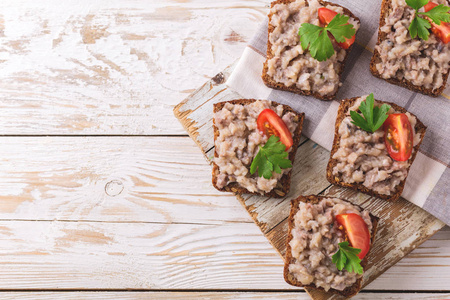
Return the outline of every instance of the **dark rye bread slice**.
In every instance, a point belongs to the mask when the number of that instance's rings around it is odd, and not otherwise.
[[[405,186],[406,178],[397,186],[395,192],[390,195],[386,195],[380,194],[366,187],[361,183],[346,183],[341,180],[341,178],[332,174],[333,168],[337,165],[337,160],[333,159],[335,152],[339,149],[340,143],[339,127],[342,121],[346,117],[346,113],[359,97],[354,97],[354,98],[342,100],[339,107],[335,127],[335,135],[328,165],[327,166],[327,180],[333,184],[358,190],[364,193],[389,201],[396,201],[401,195]],[[424,137],[427,128],[414,114],[409,113],[416,118],[417,121],[414,129],[416,133],[420,133],[421,137],[420,141],[413,149],[410,161],[410,165],[407,170],[408,174],[411,166],[414,161]],[[395,111],[402,113],[407,113],[406,109],[393,103],[377,100],[376,101],[390,105]]]
[[[290,242],[293,238],[292,231],[294,227],[294,216],[298,211],[300,202],[315,204],[326,198],[335,198],[331,197],[311,195],[312,196],[301,196],[291,201],[291,208],[288,220],[288,235],[286,245],[286,249],[284,269],[284,278],[287,283],[295,286],[325,291],[324,289],[313,284],[308,285],[304,285],[295,278],[289,271],[289,265],[295,262],[295,258],[292,257]],[[341,295],[347,297],[351,297],[356,295],[360,291],[363,277],[360,277],[352,286],[348,287],[341,291],[331,288],[328,292]],[[365,269],[366,268],[369,256],[374,243],[378,225],[379,218],[369,214],[373,225],[371,232],[371,246],[368,253],[361,262],[361,266]],[[343,199],[339,199],[350,203],[358,208],[359,206]]]
[[[295,157],[300,141],[304,117],[304,113],[299,113],[295,111],[290,107],[286,105],[283,105],[283,113],[291,112],[295,114],[297,118],[297,127],[293,136],[293,145],[289,154],[289,158],[294,166]],[[250,194],[261,195],[258,193],[249,191],[236,182],[230,183],[221,189],[217,185],[217,177],[219,174],[219,167],[212,161],[213,168],[212,173],[212,181],[213,185],[217,190],[225,192],[231,192],[237,194]],[[268,193],[264,193],[265,196],[280,198],[285,196],[289,192],[290,188],[292,168],[288,173],[284,174],[280,179],[275,188]],[[239,99],[237,100],[227,101],[214,104],[214,113],[220,111],[226,103],[245,105],[258,100],[252,99]],[[213,118],[214,138],[215,142],[219,134],[219,130],[215,125],[215,121]],[[277,107],[279,103],[272,101],[272,106]],[[217,151],[214,151],[214,157],[218,157]]]
[[[325,96],[321,95],[316,92],[305,90],[298,88],[294,85],[289,87],[282,83],[277,82],[267,74],[268,70],[268,62],[273,56],[271,51],[272,45],[269,38],[270,34],[273,32],[274,28],[270,23],[271,18],[273,14],[269,13],[268,35],[267,50],[267,57],[265,62],[263,66],[262,78],[265,85],[271,88],[286,91],[292,92],[298,94],[308,96],[312,95],[316,98],[323,100],[334,100],[339,89],[339,87],[334,94]],[[353,18],[359,22],[360,21],[351,11],[346,8],[336,4],[324,1],[319,0],[319,3],[324,6],[329,5],[337,7],[342,7],[344,11],[344,14]],[[346,55],[338,71],[339,78],[341,78],[348,56],[354,44],[346,50]],[[297,0],[278,0],[271,3],[271,8],[277,4],[288,4]],[[308,3],[308,0],[305,1]]]
[[[387,79],[383,78],[376,68],[376,64],[381,63],[381,57],[379,52],[375,48],[373,55],[371,59],[370,68],[372,75],[388,82],[411,90],[417,92],[427,95],[435,97],[441,95],[446,86],[446,83],[449,75],[450,69],[443,77],[443,85],[436,89],[428,89],[421,86],[414,85],[412,82],[403,78],[401,80],[397,78],[389,78]],[[387,33],[381,32],[381,27],[385,26],[385,19],[389,14],[392,9],[391,3],[392,4],[391,0],[383,0],[381,6],[377,44],[378,45],[387,38]]]

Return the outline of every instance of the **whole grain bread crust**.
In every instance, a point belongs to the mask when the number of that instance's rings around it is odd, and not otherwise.
[[[339,148],[340,142],[339,127],[342,121],[346,117],[346,113],[359,97],[354,97],[354,98],[342,100],[339,107],[335,127],[335,133],[332,150],[331,149],[330,159],[327,166],[327,180],[333,184],[358,190],[364,193],[389,201],[396,201],[401,195],[405,186],[406,178],[397,186],[395,192],[390,195],[386,195],[380,194],[366,187],[360,183],[346,183],[338,176],[333,175],[333,168],[337,165],[338,161],[332,158],[333,156]],[[407,170],[408,174],[411,166],[414,161],[424,137],[427,128],[414,114],[409,113],[416,118],[415,132],[421,134],[420,142],[413,148],[410,165]],[[385,102],[378,100],[377,101],[388,104],[398,112],[405,113],[408,111],[402,107],[390,102]]]
[[[265,85],[271,88],[286,91],[292,92],[298,94],[308,96],[312,95],[316,98],[323,100],[334,100],[339,89],[339,87],[334,94],[330,95],[320,95],[319,93],[301,89],[296,87],[295,85],[289,87],[282,83],[277,82],[274,80],[267,74],[268,70],[268,62],[273,56],[271,51],[272,45],[269,38],[270,34],[273,32],[274,28],[270,23],[271,18],[273,14],[269,13],[268,35],[267,48],[267,57],[265,62],[263,66],[262,78]],[[353,18],[359,22],[360,21],[351,11],[346,8],[336,4],[325,1],[319,0],[319,3],[324,6],[329,5],[337,7],[342,7],[344,11],[345,15],[349,16]],[[338,71],[339,79],[340,79],[346,63],[349,53],[353,47],[353,43],[346,51],[346,55]],[[297,0],[278,0],[271,3],[271,8],[277,4],[288,4]],[[305,1],[308,3],[308,0]]]
[[[294,164],[295,157],[300,141],[304,117],[304,113],[299,113],[295,111],[290,107],[286,105],[283,105],[283,113],[291,112],[295,114],[297,118],[297,127],[293,135],[293,145],[289,154],[289,160]],[[249,191],[238,183],[234,182],[229,184],[222,188],[217,187],[217,177],[219,174],[219,167],[213,161],[212,180],[212,184],[217,190],[225,192],[231,192],[237,194],[250,194],[261,195],[258,193]],[[292,169],[290,171],[282,176],[278,182],[275,188],[268,193],[264,193],[265,196],[280,198],[284,197],[289,192],[290,188]],[[258,100],[254,99],[236,99],[238,100],[227,101],[214,104],[214,113],[220,111],[226,103],[245,105]],[[219,130],[215,125],[215,121],[213,118],[214,138],[215,142],[219,134]],[[276,106],[280,105],[279,103],[272,101],[272,106]],[[218,157],[217,151],[214,151],[214,156]]]
[[[322,287],[318,287],[313,284],[308,285],[304,285],[295,278],[289,271],[289,265],[295,262],[295,258],[292,257],[290,242],[293,238],[292,231],[294,224],[294,216],[298,211],[300,202],[315,204],[326,198],[332,198],[334,197],[310,195],[312,196],[301,196],[291,201],[291,208],[288,220],[288,236],[286,244],[286,249],[284,269],[284,280],[291,285],[325,291]],[[349,298],[356,295],[360,291],[362,282],[362,277],[353,284],[354,285],[348,287],[341,291],[331,288],[328,292],[341,295]],[[369,214],[373,225],[371,232],[371,246],[368,253],[361,262],[361,266],[365,269],[366,268],[369,256],[374,243],[378,225],[379,218]],[[351,203],[349,201],[342,199],[341,200]],[[358,207],[360,206],[350,203],[353,205]]]
[[[395,85],[401,86],[416,92],[435,97],[441,95],[446,86],[446,84],[450,71],[450,69],[443,77],[443,85],[436,89],[429,89],[415,85],[410,81],[403,78],[401,80],[397,78],[390,78],[386,79],[381,76],[376,67],[376,64],[380,63],[381,61],[380,53],[374,48],[374,53],[371,59],[370,66],[370,70],[373,76],[374,76]],[[389,14],[392,8],[391,4],[391,0],[383,0],[381,6],[381,10],[379,24],[378,36],[377,45],[387,38],[387,33],[381,32],[381,27],[385,26],[385,19]]]

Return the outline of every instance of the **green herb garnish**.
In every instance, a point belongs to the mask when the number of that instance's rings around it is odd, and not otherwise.
[[[337,14],[326,27],[322,27],[307,23],[303,23],[298,31],[302,48],[306,51],[309,45],[309,50],[312,57],[319,61],[324,61],[331,57],[335,52],[334,48],[328,33],[331,33],[338,43],[342,43],[345,42],[346,38],[351,38],[356,32],[356,31],[352,24],[348,24],[349,17],[341,14]]]
[[[385,103],[380,107],[374,107],[374,96],[372,92],[366,99],[366,100],[360,103],[359,109],[363,115],[364,118],[359,114],[355,111],[349,111],[352,119],[352,124],[356,125],[364,130],[372,133],[382,126],[384,122],[388,116],[387,112],[389,111],[391,107]]]
[[[263,147],[259,146],[259,151],[252,161],[250,168],[250,173],[253,174],[258,170],[258,176],[261,177],[262,176],[266,179],[270,179],[272,176],[272,172],[274,171],[279,174],[281,173],[281,169],[292,168],[292,163],[289,159],[285,158],[288,157],[288,152],[286,152],[286,146],[280,142],[278,137],[274,135],[271,135],[266,143]]]
[[[443,22],[450,22],[450,14],[448,14],[450,7],[441,4],[433,8],[427,12],[418,12],[418,10],[428,4],[430,0],[406,0],[406,4],[415,10],[415,15],[408,29],[412,38],[418,37],[424,40],[428,40],[430,34],[429,29],[431,28],[431,24],[429,20],[420,16],[428,17],[431,21],[437,25],[439,25]]]
[[[338,244],[339,249],[332,257],[332,261],[336,266],[339,271],[345,268],[349,272],[354,272],[359,274],[363,274],[363,268],[360,263],[361,259],[357,256],[361,251],[361,249],[353,248],[349,246],[349,242],[345,241]]]

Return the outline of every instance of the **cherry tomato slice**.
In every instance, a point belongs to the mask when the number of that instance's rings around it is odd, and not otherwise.
[[[444,43],[447,44],[450,40],[450,23],[443,22],[442,21],[440,25],[438,25],[434,23],[430,20],[432,26],[431,29],[434,34]],[[437,6],[438,6],[438,4],[434,2],[430,2],[424,6],[425,12],[427,12]]]
[[[318,9],[318,15],[320,23],[325,24],[329,24],[332,20],[337,14],[338,13],[334,11],[324,7],[322,7]]]
[[[438,6],[438,4],[434,2],[430,2],[428,3],[424,6],[425,12],[427,12],[437,6]]]
[[[399,161],[405,161],[409,159],[411,155],[413,146],[413,133],[411,125],[408,118],[405,114],[401,113],[399,114],[390,114],[384,123],[383,128],[385,132],[385,144],[388,152],[392,159]]]
[[[263,132],[266,136],[275,135],[279,137],[281,142],[286,146],[286,151],[293,145],[293,141],[291,133],[284,122],[273,110],[269,109],[264,109],[259,115],[257,119],[257,126],[259,131]]]
[[[353,36],[349,39],[346,39],[345,41],[341,43],[336,43],[343,49],[348,49],[355,41],[355,36]]]
[[[370,234],[367,225],[360,215],[353,213],[349,213],[347,214],[341,214],[336,216],[336,220],[339,224],[343,226],[348,237],[351,247],[361,249],[361,252],[357,255],[361,260],[365,257],[368,252],[370,248]]]
[[[335,11],[328,9],[324,7],[322,7],[318,9],[318,13],[319,21],[323,24],[329,24],[331,21],[337,14]],[[344,49],[348,49],[354,42],[355,40],[355,36],[353,36],[349,39],[347,39],[342,43],[338,43],[339,46]]]

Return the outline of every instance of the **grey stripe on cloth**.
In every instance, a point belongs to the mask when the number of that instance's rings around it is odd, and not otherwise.
[[[257,52],[263,55],[264,56],[267,51],[268,31],[268,18],[266,17],[259,27],[257,31],[253,37],[250,41],[248,45],[249,46]]]
[[[439,161],[448,167],[450,163],[450,100],[442,96],[435,98],[420,94],[415,94],[417,95],[410,104],[408,110],[416,115],[428,128],[421,147],[421,151],[426,155]]]
[[[424,204],[423,208],[445,223],[450,226],[450,179],[450,168],[447,167],[437,184],[434,188]]]

